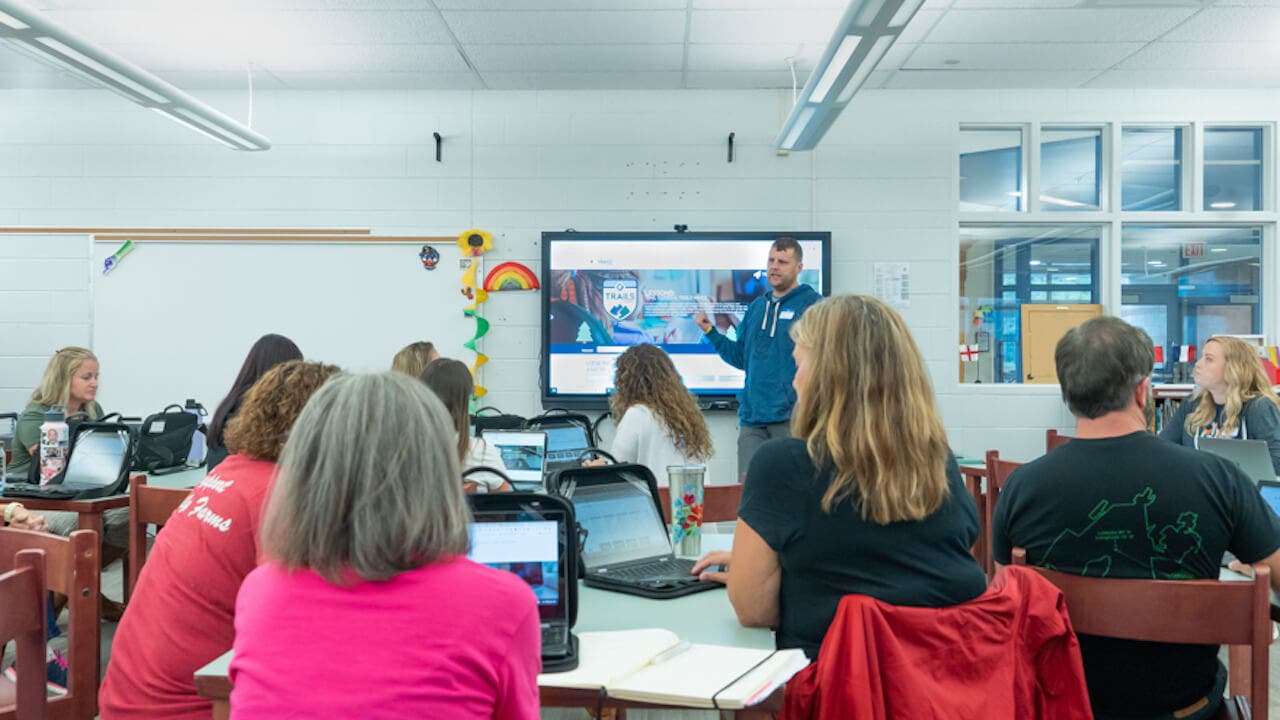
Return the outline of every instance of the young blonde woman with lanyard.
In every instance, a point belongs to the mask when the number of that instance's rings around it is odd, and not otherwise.
[[[1200,437],[1253,439],[1266,440],[1274,469],[1280,475],[1280,400],[1263,370],[1253,346],[1238,338],[1227,336],[1215,336],[1206,341],[1194,369],[1194,379],[1198,388],[1191,398],[1182,402],[1176,413],[1159,433],[1161,438],[1186,446],[1197,447]]]
[[[979,596],[986,588],[985,574],[969,551],[979,531],[976,505],[966,490],[949,445],[922,357],[903,320],[890,307],[869,296],[843,295],[820,302],[808,309],[791,330],[795,345],[797,403],[792,416],[792,438],[775,438],[762,445],[749,466],[731,553],[711,552],[693,567],[702,577],[727,583],[729,598],[743,626],[776,627],[778,648],[801,648],[814,659],[844,594],[864,594],[894,605],[941,607],[959,604]],[[718,564],[729,564],[727,573],[709,570]]]

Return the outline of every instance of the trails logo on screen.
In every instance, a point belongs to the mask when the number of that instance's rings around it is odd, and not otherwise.
[[[603,305],[611,316],[620,321],[628,319],[636,310],[638,302],[638,282],[634,279],[609,279],[604,282],[603,297]]]

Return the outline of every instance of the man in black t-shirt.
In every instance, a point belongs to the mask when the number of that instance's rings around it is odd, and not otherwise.
[[[1146,431],[1153,406],[1149,392],[1154,350],[1150,338],[1141,330],[1113,317],[1094,318],[1066,334],[1056,347],[1055,360],[1064,400],[1077,420],[1075,440],[1014,471],[1001,492],[993,520],[993,552],[996,562],[1008,565],[1013,547],[1025,547],[1029,563],[1065,572],[1098,577],[1169,579],[1217,578],[1224,551],[1230,550],[1245,563],[1264,562],[1272,568],[1272,585],[1280,585],[1280,521],[1264,502],[1251,479],[1235,464],[1213,455],[1163,441]],[[1097,718],[1212,717],[1221,701],[1225,672],[1217,658],[1217,647],[1115,640],[1081,635],[1080,641],[1090,698]]]

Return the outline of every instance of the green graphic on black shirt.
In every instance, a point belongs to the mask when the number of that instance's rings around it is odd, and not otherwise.
[[[1198,564],[1202,566],[1209,560],[1203,549],[1203,540],[1197,531],[1198,514],[1190,511],[1179,513],[1173,523],[1160,526],[1150,521],[1150,511],[1157,498],[1156,493],[1148,486],[1134,496],[1130,502],[1116,503],[1102,499],[1089,511],[1087,524],[1081,529],[1065,529],[1054,538],[1041,562],[1040,566],[1096,577],[1108,577],[1119,563],[1125,563],[1154,579],[1191,579],[1202,576],[1191,571]],[[1079,560],[1072,561],[1072,567],[1057,567],[1054,560],[1055,556],[1070,558],[1087,558],[1077,571],[1074,566]],[[1125,572],[1124,577],[1139,577],[1136,573]]]

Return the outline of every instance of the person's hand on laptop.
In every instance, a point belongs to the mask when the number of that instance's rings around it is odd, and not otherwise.
[[[604,466],[608,464],[607,461],[602,458],[592,458],[581,461],[581,466],[585,467]]]
[[[691,569],[691,574],[696,575],[703,581],[716,582],[727,585],[728,577],[728,567],[731,560],[731,551],[712,551],[698,560]]]

